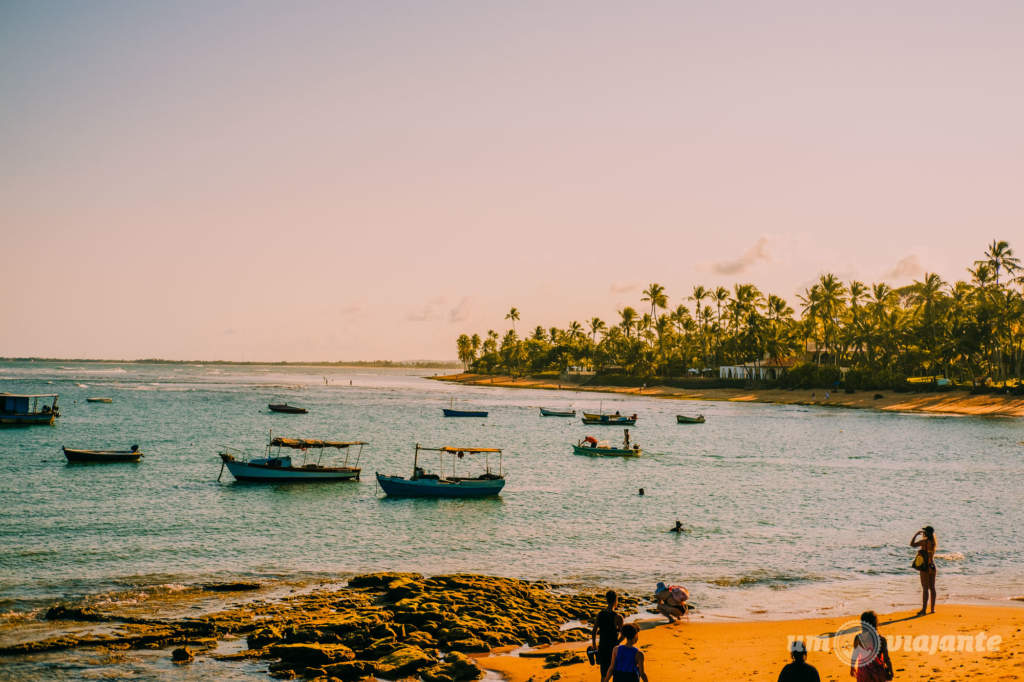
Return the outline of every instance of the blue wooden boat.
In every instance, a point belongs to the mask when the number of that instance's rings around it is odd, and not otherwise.
[[[501,468],[501,449],[452,447],[430,448],[416,444],[413,473],[410,478],[376,473],[377,482],[386,495],[394,497],[425,497],[470,498],[498,495],[506,483]],[[456,475],[455,468],[456,462],[471,454],[485,454],[485,469],[483,474],[473,477]],[[439,473],[429,473],[419,466],[418,457],[421,451],[439,452],[440,462]],[[497,473],[492,472],[489,465],[489,455],[497,452],[499,460]],[[451,459],[446,463],[446,455]]]
[[[576,413],[575,410],[567,411],[552,410],[541,407],[540,410],[540,415],[543,417],[575,417]]]
[[[60,415],[57,403],[58,394],[27,395],[4,393],[0,393],[0,425],[52,425]]]
[[[635,445],[629,448],[614,448],[606,441],[599,441],[589,436],[588,438],[573,445],[574,454],[578,455],[593,456],[606,456],[637,457],[642,455],[642,451],[639,446]]]
[[[474,411],[458,410],[447,408],[443,408],[444,417],[488,417],[488,411]]]
[[[629,416],[603,415],[597,415],[595,416],[584,416],[582,420],[583,424],[590,425],[632,426],[636,424],[637,419],[636,415]]]

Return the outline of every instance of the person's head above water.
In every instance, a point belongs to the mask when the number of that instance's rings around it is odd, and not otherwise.
[[[618,598],[617,593],[613,590],[609,590],[606,594],[606,600],[609,608],[613,608],[616,606]]]

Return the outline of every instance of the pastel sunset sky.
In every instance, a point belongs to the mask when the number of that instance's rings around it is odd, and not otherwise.
[[[1024,251],[1024,3],[1014,2],[532,2],[222,2],[61,2],[0,0],[0,271],[0,356],[265,360],[454,359],[457,333],[507,328],[504,315],[513,304],[522,312],[521,327],[563,325],[597,315],[610,322],[650,281],[664,284],[674,308],[694,287],[747,281],[790,302],[821,273],[901,285],[932,271],[956,280],[994,237]]]

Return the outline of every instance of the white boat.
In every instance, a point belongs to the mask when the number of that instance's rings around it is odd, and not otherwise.
[[[369,443],[362,441],[332,441],[271,437],[264,457],[246,458],[236,449],[227,447],[219,454],[222,461],[221,476],[225,467],[238,481],[285,482],[302,482],[359,480],[361,470],[358,466],[363,446]],[[332,466],[322,464],[323,451],[329,448],[346,451],[345,462]],[[295,462],[290,454],[282,454],[282,449],[302,450],[302,463]],[[350,463],[349,448],[359,446],[354,461]],[[309,462],[311,449],[319,452],[315,462]]]

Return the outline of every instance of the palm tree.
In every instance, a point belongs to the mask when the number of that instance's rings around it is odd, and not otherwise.
[[[573,320],[569,325],[567,329],[567,334],[570,342],[574,341],[583,335],[583,328],[578,321]]]
[[[721,366],[721,353],[722,343],[721,339],[722,327],[722,317],[721,312],[722,304],[728,300],[729,296],[729,292],[724,286],[719,286],[711,295],[716,304],[717,313],[716,318],[717,326],[716,335],[717,346],[715,355],[717,363]]]
[[[594,345],[596,345],[596,335],[600,332],[607,328],[604,321],[597,317],[593,317],[589,322],[590,331]]]
[[[1004,271],[1008,274],[1012,274],[1021,268],[1021,260],[1013,256],[1013,251],[1006,241],[1001,241],[993,240],[985,252],[985,260],[974,261],[976,265],[983,263],[988,264],[994,272],[995,282],[996,287],[999,288],[999,282],[1000,272]]]
[[[637,314],[636,310],[629,306],[618,312],[621,318],[620,325],[626,333],[627,338],[629,338],[634,325],[636,322]]]
[[[472,348],[472,343],[470,337],[466,334],[461,334],[457,339],[457,348],[459,360],[463,363],[465,370],[468,371],[469,365],[475,358]]]
[[[512,324],[512,330],[515,331],[515,322],[520,320],[520,313],[516,307],[512,307],[506,315],[505,318],[506,320],[510,320]]]
[[[647,289],[643,291],[642,301],[646,301],[651,303],[651,318],[657,321],[657,308],[665,309],[667,306],[667,297],[663,286],[656,283],[651,283]]]

